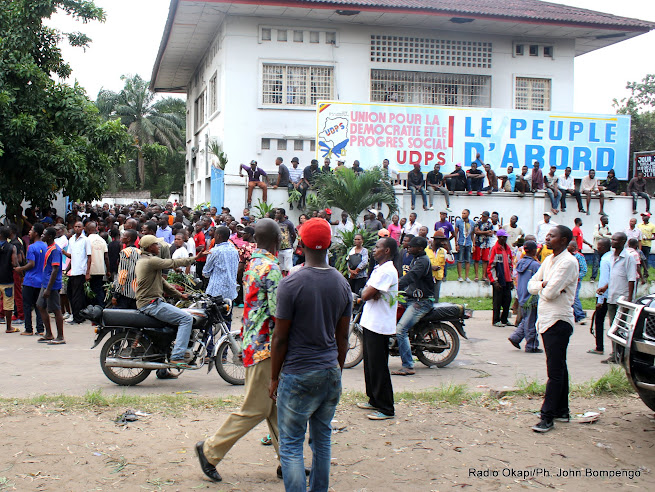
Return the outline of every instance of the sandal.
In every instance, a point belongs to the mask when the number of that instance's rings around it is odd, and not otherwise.
[[[180,369],[187,369],[192,368],[184,361],[169,361],[169,365],[173,368]]]
[[[273,445],[272,444],[272,440],[269,433],[269,435],[268,435],[260,440],[261,444],[265,446]]]
[[[53,340],[54,340],[54,338],[50,338],[42,337],[37,340],[38,343],[48,343]]]
[[[48,345],[61,345],[66,344],[66,341],[62,339],[54,339],[47,342]]]
[[[21,331],[20,330],[16,328],[11,328],[13,329],[8,330],[7,329],[5,333],[9,334],[13,333],[17,333]]]
[[[416,372],[412,369],[406,368],[401,368],[403,369],[392,371],[391,374],[394,375],[398,375],[403,376],[414,375],[415,373]]]
[[[591,349],[586,352],[590,354],[603,355],[604,353],[604,352],[593,349]]]

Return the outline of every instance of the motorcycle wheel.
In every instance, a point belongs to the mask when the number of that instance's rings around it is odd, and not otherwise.
[[[358,325],[352,322],[349,329],[348,346],[348,350],[343,368],[351,368],[356,366],[363,360],[363,337],[362,328]]]
[[[139,355],[145,355],[147,350],[140,341],[136,341],[136,336],[130,332],[127,333],[121,332],[110,337],[103,346],[100,353],[100,362],[102,370],[106,377],[118,385],[129,386],[137,385],[148,377],[151,371],[150,369],[136,368],[107,367],[105,364],[107,358],[120,356],[121,351],[129,348],[132,354]]]
[[[459,351],[460,343],[459,336],[456,330],[448,324],[440,323],[431,323],[421,328],[417,336],[417,340],[421,343],[428,345],[423,347],[415,347],[415,353],[420,362],[429,367],[434,366],[441,368],[446,366],[452,362],[456,357]],[[444,342],[448,344],[448,348],[440,348],[430,349],[429,345],[435,344],[442,345]]]
[[[234,385],[244,385],[245,381],[245,368],[242,361],[239,359],[238,354],[234,354],[231,346],[229,340],[224,340],[219,347],[216,355],[215,364],[218,373],[227,383]],[[241,337],[237,335],[236,340],[239,345],[241,344]]]
[[[655,411],[655,392],[650,391],[639,388],[637,388],[638,394],[643,403],[647,406],[653,411]]]

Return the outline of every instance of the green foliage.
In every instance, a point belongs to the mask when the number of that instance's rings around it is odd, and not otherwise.
[[[64,61],[58,44],[65,38],[74,46],[86,46],[91,41],[85,35],[78,33],[63,33],[42,23],[60,10],[85,23],[93,20],[104,21],[104,12],[91,1],[79,0],[0,0],[0,111],[0,200],[7,204],[9,216],[16,216],[22,200],[31,201],[33,205],[47,205],[60,189],[73,200],[91,200],[100,197],[107,184],[107,176],[115,165],[122,161],[130,143],[125,127],[117,121],[103,121],[96,108],[79,85],[69,86],[52,78],[65,79],[71,74],[70,66]]]
[[[301,194],[298,190],[294,189],[289,193],[288,199],[288,203],[292,204],[298,202],[301,198]]]
[[[228,160],[227,155],[223,151],[222,146],[215,140],[211,140],[208,145],[208,149],[209,153],[215,156],[218,160],[216,167],[222,170],[225,170]]]
[[[138,75],[130,76],[123,75],[121,79],[124,83],[124,88],[119,92],[101,90],[97,96],[96,105],[101,115],[110,120],[117,119],[127,127],[132,139],[140,187],[156,187],[163,174],[158,171],[158,167],[167,164],[170,156],[184,149],[184,141],[186,118],[186,106],[182,99],[170,97],[156,100],[156,95],[149,90],[149,83]],[[168,149],[168,154],[147,150],[154,144],[158,144]],[[150,178],[153,182],[148,182],[146,175],[146,164],[150,165]],[[162,190],[163,195],[175,189]],[[182,161],[182,177],[184,170]],[[176,183],[180,190],[181,185]]]
[[[352,231],[343,231],[340,236],[341,240],[340,242],[334,241],[330,249],[330,254],[336,258],[335,264],[335,268],[341,272],[344,276],[348,277],[347,260],[349,251],[354,247],[354,239],[356,235],[361,234],[363,237],[363,245],[369,252],[369,258],[372,258],[372,252],[377,239],[377,233],[363,229],[356,228]]]
[[[210,207],[210,202],[203,202],[198,204],[192,209],[195,211],[201,211],[202,209]]]
[[[195,280],[193,276],[179,272],[174,271],[170,271],[168,274],[166,279],[169,284],[174,284],[179,286],[183,288],[185,293],[190,294],[196,294],[202,292],[196,288]]]
[[[258,218],[263,218],[265,217],[267,213],[271,212],[275,209],[273,205],[266,202],[262,202],[260,198],[257,204],[252,207],[258,211],[255,214],[255,218],[260,219]]]
[[[315,211],[319,211],[325,209],[329,203],[322,196],[317,193],[312,193],[308,192],[306,195],[306,206],[307,212],[311,214]]]
[[[357,175],[350,168],[340,169],[332,173],[320,173],[316,179],[316,187],[319,197],[332,207],[336,207],[346,212],[354,223],[356,223],[360,213],[378,202],[386,203],[392,212],[397,211],[397,205],[393,187],[379,167],[375,167]]]

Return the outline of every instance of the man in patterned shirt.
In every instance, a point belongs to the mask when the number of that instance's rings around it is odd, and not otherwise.
[[[135,246],[135,242],[138,237],[135,229],[125,229],[121,236],[121,241],[124,246],[120,253],[119,257],[118,270],[114,280],[113,289],[112,304],[116,307],[122,309],[136,309],[136,288],[137,284],[135,270],[136,264],[140,257],[140,252]]]
[[[268,391],[271,375],[270,344],[275,322],[277,288],[282,276],[276,256],[281,240],[281,232],[276,222],[270,219],[259,219],[255,227],[255,238],[258,245],[246,267],[243,280],[245,305],[242,324],[243,348],[243,361],[245,368],[245,394],[241,409],[230,414],[216,434],[207,440],[198,442],[195,447],[203,473],[212,480],[218,482],[223,479],[215,468],[235,443],[263,420],[267,421],[273,445],[279,457],[278,437],[277,408]],[[281,476],[281,470],[278,466],[278,476]]]

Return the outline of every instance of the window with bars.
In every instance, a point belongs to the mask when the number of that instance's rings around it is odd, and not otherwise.
[[[194,130],[197,132],[204,123],[205,121],[205,99],[206,95],[204,90],[199,97],[195,100],[194,107]]]
[[[481,68],[490,69],[492,64],[492,43],[479,41],[446,40],[401,36],[371,35],[370,58],[371,62],[460,67]]]
[[[373,69],[371,73],[371,102],[394,102],[446,106],[491,107],[491,77],[482,75],[451,74],[443,73],[378,70]]]
[[[515,109],[530,110],[549,111],[551,106],[551,79],[517,77],[515,81]]]
[[[333,73],[333,67],[263,64],[262,103],[269,106],[314,106],[318,100],[328,100],[332,98],[334,82]]]
[[[209,114],[211,115],[217,111],[218,107],[218,94],[217,77],[217,73],[214,73],[210,80],[209,85]]]

